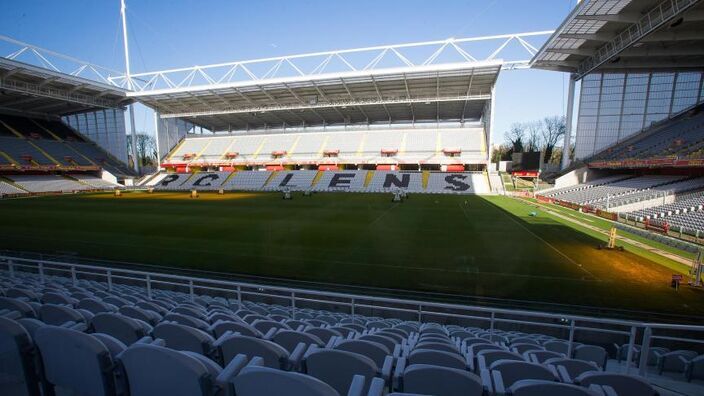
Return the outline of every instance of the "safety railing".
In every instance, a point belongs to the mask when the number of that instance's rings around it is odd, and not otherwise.
[[[365,295],[269,285],[246,282],[179,275],[174,274],[80,264],[75,263],[0,255],[0,270],[4,270],[12,277],[30,273],[38,277],[42,284],[57,276],[70,279],[75,285],[81,278],[104,282],[111,292],[115,284],[143,285],[147,298],[151,299],[156,290],[181,290],[193,299],[199,294],[226,296],[239,301],[268,299],[273,302],[287,304],[291,307],[294,317],[297,309],[308,304],[326,307],[321,309],[347,310],[351,315],[385,312],[387,316],[408,320],[447,322],[453,320],[482,324],[492,332],[500,327],[522,328],[545,333],[558,333],[567,337],[570,353],[576,344],[577,333],[592,340],[595,336],[605,336],[626,341],[629,345],[626,362],[631,362],[638,345],[642,349],[638,373],[643,376],[647,375],[647,361],[648,351],[654,341],[677,342],[704,346],[704,326],[655,323],[543,312],[457,304]],[[625,371],[630,372],[634,367],[626,364]]]

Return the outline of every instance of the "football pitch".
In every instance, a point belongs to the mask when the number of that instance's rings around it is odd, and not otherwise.
[[[188,199],[188,192],[160,193],[130,192],[118,198],[106,193],[43,197],[0,201],[0,249],[67,254],[81,257],[256,276],[369,288],[392,293],[424,293],[437,298],[471,302],[473,298],[520,300],[548,310],[567,305],[602,308],[679,315],[701,315],[704,311],[704,292],[684,287],[677,292],[668,286],[676,265],[627,245],[625,252],[596,249],[607,238],[554,216],[523,201],[500,196],[414,195],[402,203],[392,203],[390,194],[321,193],[306,197],[298,192],[291,201],[284,201],[279,193],[257,193],[203,194],[197,199]]]

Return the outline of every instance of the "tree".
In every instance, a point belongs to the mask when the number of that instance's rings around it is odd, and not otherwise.
[[[138,132],[136,136],[136,144],[137,156],[139,159],[140,166],[153,165],[157,162],[157,156],[155,139],[152,135],[142,132]],[[132,154],[132,134],[127,136],[128,153]]]
[[[524,139],[526,130],[525,124],[517,123],[513,123],[509,131],[505,133],[504,137],[507,142],[510,143],[511,148],[511,152],[523,152],[524,149],[523,144]]]
[[[527,135],[525,145],[525,152],[540,151],[541,149],[541,132],[543,128],[542,121],[535,121],[526,124],[526,129]]]
[[[512,147],[506,144],[501,144],[499,145],[495,145],[493,149],[492,154],[491,163],[497,163],[501,161],[511,160]]]
[[[542,127],[541,130],[544,156],[545,162],[555,163],[553,161],[559,163],[560,159],[561,158],[553,159],[553,152],[557,143],[564,136],[566,129],[566,122],[564,116],[554,116],[550,117],[545,117],[541,123]]]

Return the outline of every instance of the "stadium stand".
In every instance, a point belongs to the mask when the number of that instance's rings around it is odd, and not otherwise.
[[[129,168],[92,142],[89,141],[60,121],[50,121],[16,116],[0,115],[0,168],[10,170],[15,170],[19,167],[24,170],[96,170],[103,168],[117,176],[134,174]]]
[[[674,161],[681,160],[685,162],[691,159],[700,159],[704,153],[704,106],[700,106],[679,116],[653,125],[634,137],[609,148],[594,156],[586,162],[595,167],[603,166],[607,164],[612,167],[620,164],[632,166],[637,166],[643,161],[669,160]]]
[[[340,191],[373,193],[374,192],[391,192],[399,189],[414,193],[440,193],[485,194],[491,193],[486,172],[425,172],[383,171],[360,170],[328,171],[296,170],[298,171],[247,171],[225,172],[201,172],[190,174],[180,174],[176,173],[162,174],[148,181],[147,186],[162,190],[234,190],[249,191],[253,190],[276,191],[287,189],[294,191]],[[424,186],[424,175],[427,175],[427,186]]]
[[[45,175],[38,175],[5,175],[5,181],[0,179],[0,196],[6,195],[11,196],[22,194],[45,193],[54,193],[103,190],[119,187],[121,186],[95,176],[87,174]]]
[[[61,176],[55,175],[14,175],[8,177],[15,183],[27,191],[36,193],[49,192],[69,192],[89,189],[89,186]]]
[[[657,395],[661,388],[643,377],[624,373],[625,366],[638,365],[640,346],[615,345],[613,360],[603,346],[564,340],[547,334],[382,317],[309,308],[297,308],[241,298],[227,298],[207,288],[199,294],[138,285],[115,276],[107,282],[88,276],[83,280],[57,271],[36,273],[17,261],[10,267],[5,260],[0,276],[0,337],[3,346],[0,387],[11,394],[48,392],[115,395],[126,389],[137,395],[169,394],[186,395],[234,394],[239,395],[285,394],[298,395],[381,395],[391,391],[407,394],[519,395],[523,394],[586,395]],[[651,359],[641,360],[653,381],[682,382],[701,379],[702,356],[695,351],[652,347]],[[64,353],[68,344],[72,353]]]
[[[655,175],[650,175],[624,179],[608,182],[599,182],[599,184],[592,184],[585,188],[574,189],[568,191],[550,192],[545,195],[550,197],[579,204],[588,204],[600,207],[607,207],[607,200],[616,199],[623,199],[645,191],[649,191],[654,188],[658,187],[663,191],[668,190],[670,186],[678,184],[687,178],[687,176]],[[694,182],[693,186],[698,185]]]
[[[168,168],[184,166],[213,166],[267,164],[275,163],[297,165],[325,163],[329,161],[338,164],[409,164],[440,163],[447,161],[444,151],[453,151],[456,155],[451,159],[456,163],[479,163],[486,151],[483,139],[484,129],[477,127],[440,130],[428,129],[411,130],[401,129],[356,132],[337,131],[331,132],[281,133],[246,135],[188,137],[172,151],[163,165]]]

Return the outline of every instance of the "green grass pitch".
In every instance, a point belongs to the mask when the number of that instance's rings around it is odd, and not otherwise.
[[[445,195],[413,195],[403,203],[392,203],[390,194],[319,193],[307,198],[297,193],[292,201],[284,201],[279,193],[257,193],[203,194],[197,199],[188,199],[188,192],[150,194],[135,191],[118,198],[106,193],[20,199],[0,201],[0,249],[52,252],[72,252],[80,256],[121,261],[318,282],[447,294],[458,301],[471,301],[468,296],[530,301],[546,309],[552,303],[686,315],[704,314],[704,294],[700,290],[668,288],[673,269],[652,261],[652,257],[627,248],[625,252],[598,250],[604,239],[540,210],[535,218],[529,213],[538,210],[524,202],[512,198]]]

